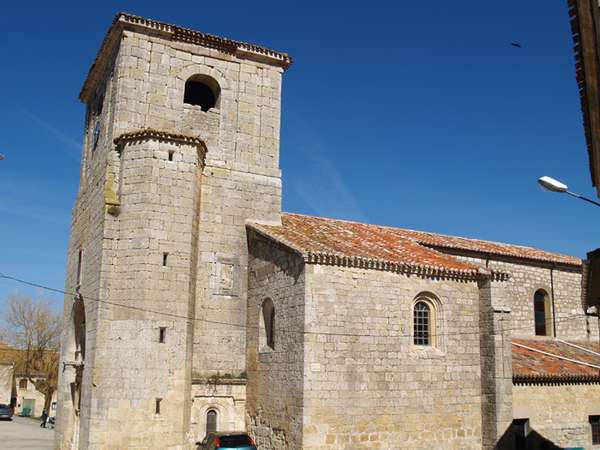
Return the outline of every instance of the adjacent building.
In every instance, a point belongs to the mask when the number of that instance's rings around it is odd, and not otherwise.
[[[11,405],[14,397],[13,392],[14,368],[14,364],[11,362],[0,361],[0,404]]]
[[[600,64],[599,57],[600,53],[598,29],[600,25],[600,10],[598,0],[568,0],[571,24],[575,46],[576,74],[580,95],[586,141],[588,149],[589,167],[593,186],[597,189],[598,195],[600,195]]]
[[[15,379],[16,395],[15,414],[22,416],[33,417],[41,417],[44,410],[46,399],[45,394],[37,389],[34,382],[45,378],[40,374],[30,377],[26,377],[21,374],[16,374]],[[50,417],[54,417],[56,413],[57,401],[57,394],[55,390],[49,403],[48,414]]]
[[[592,447],[600,411],[598,326],[582,298],[582,260],[533,248],[282,212],[279,138],[282,77],[292,61],[288,54],[123,13],[116,15],[79,95],[87,107],[80,186],[73,214],[66,281],[65,330],[62,338],[56,437],[59,449],[189,449],[210,430],[249,429],[263,450],[324,449],[453,449],[532,448],[547,445]],[[577,399],[568,416],[557,399]]]
[[[0,403],[5,404],[10,404],[13,408],[14,414],[31,417],[40,417],[44,409],[46,402],[46,394],[38,389],[39,385],[47,379],[46,374],[32,371],[27,371],[25,367],[25,359],[23,350],[17,349],[0,343]],[[50,416],[54,416],[56,412],[57,402],[57,396],[56,391],[53,391],[52,397],[48,402],[48,411]],[[53,358],[50,354],[48,358]]]

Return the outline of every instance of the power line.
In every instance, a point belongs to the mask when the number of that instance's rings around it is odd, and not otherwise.
[[[74,296],[81,295],[83,299],[98,303],[162,316],[189,321],[201,322],[245,329],[260,329],[260,327],[251,325],[219,321],[201,318],[188,317],[183,315],[153,310],[132,305],[128,305],[83,295],[79,292],[70,292],[26,280],[2,273],[0,273],[0,278],[10,280],[15,282],[61,294]],[[412,338],[414,334],[401,334],[387,335],[363,333],[364,334],[352,333],[326,332],[299,330],[277,330],[285,333],[296,334],[350,337],[403,338]],[[452,336],[481,335],[482,331],[472,331],[468,332],[454,332],[434,334],[437,337]],[[582,313],[557,319],[555,322],[559,323],[586,318],[586,314]],[[530,329],[531,325],[524,325],[519,327],[503,328],[502,331],[513,331],[526,329]],[[479,321],[475,322],[479,325],[493,323],[493,320],[487,321]]]

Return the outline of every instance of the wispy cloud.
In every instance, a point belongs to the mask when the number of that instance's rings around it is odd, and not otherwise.
[[[66,227],[70,226],[70,217],[69,212],[59,208],[43,207],[36,205],[29,204],[24,206],[19,206],[14,204],[8,206],[0,205],[0,212],[6,214],[40,222]]]
[[[21,112],[47,132],[53,136],[64,145],[60,148],[63,152],[75,161],[79,162],[80,158],[82,143],[74,139],[63,132],[47,121],[25,108],[20,107]]]
[[[314,132],[306,122],[301,119],[300,126],[305,129],[299,133],[304,141],[301,145],[303,154],[306,155],[305,164],[302,169],[301,174],[292,176],[292,188],[297,196],[317,215],[344,218],[362,221],[369,221],[360,205],[350,184],[345,180],[343,175],[327,155],[327,149],[323,143],[324,139]]]

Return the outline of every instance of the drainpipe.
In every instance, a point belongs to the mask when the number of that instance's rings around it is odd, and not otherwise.
[[[553,328],[553,332],[555,339],[557,336],[556,318],[555,307],[554,283],[553,276],[553,272],[555,268],[555,264],[553,263],[550,269],[551,292],[552,314]]]

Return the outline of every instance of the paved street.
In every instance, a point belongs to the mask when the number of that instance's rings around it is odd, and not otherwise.
[[[50,429],[44,429],[39,427],[39,422],[28,418],[14,417],[12,421],[0,421],[0,448],[20,450],[53,450],[53,444],[54,430]]]

